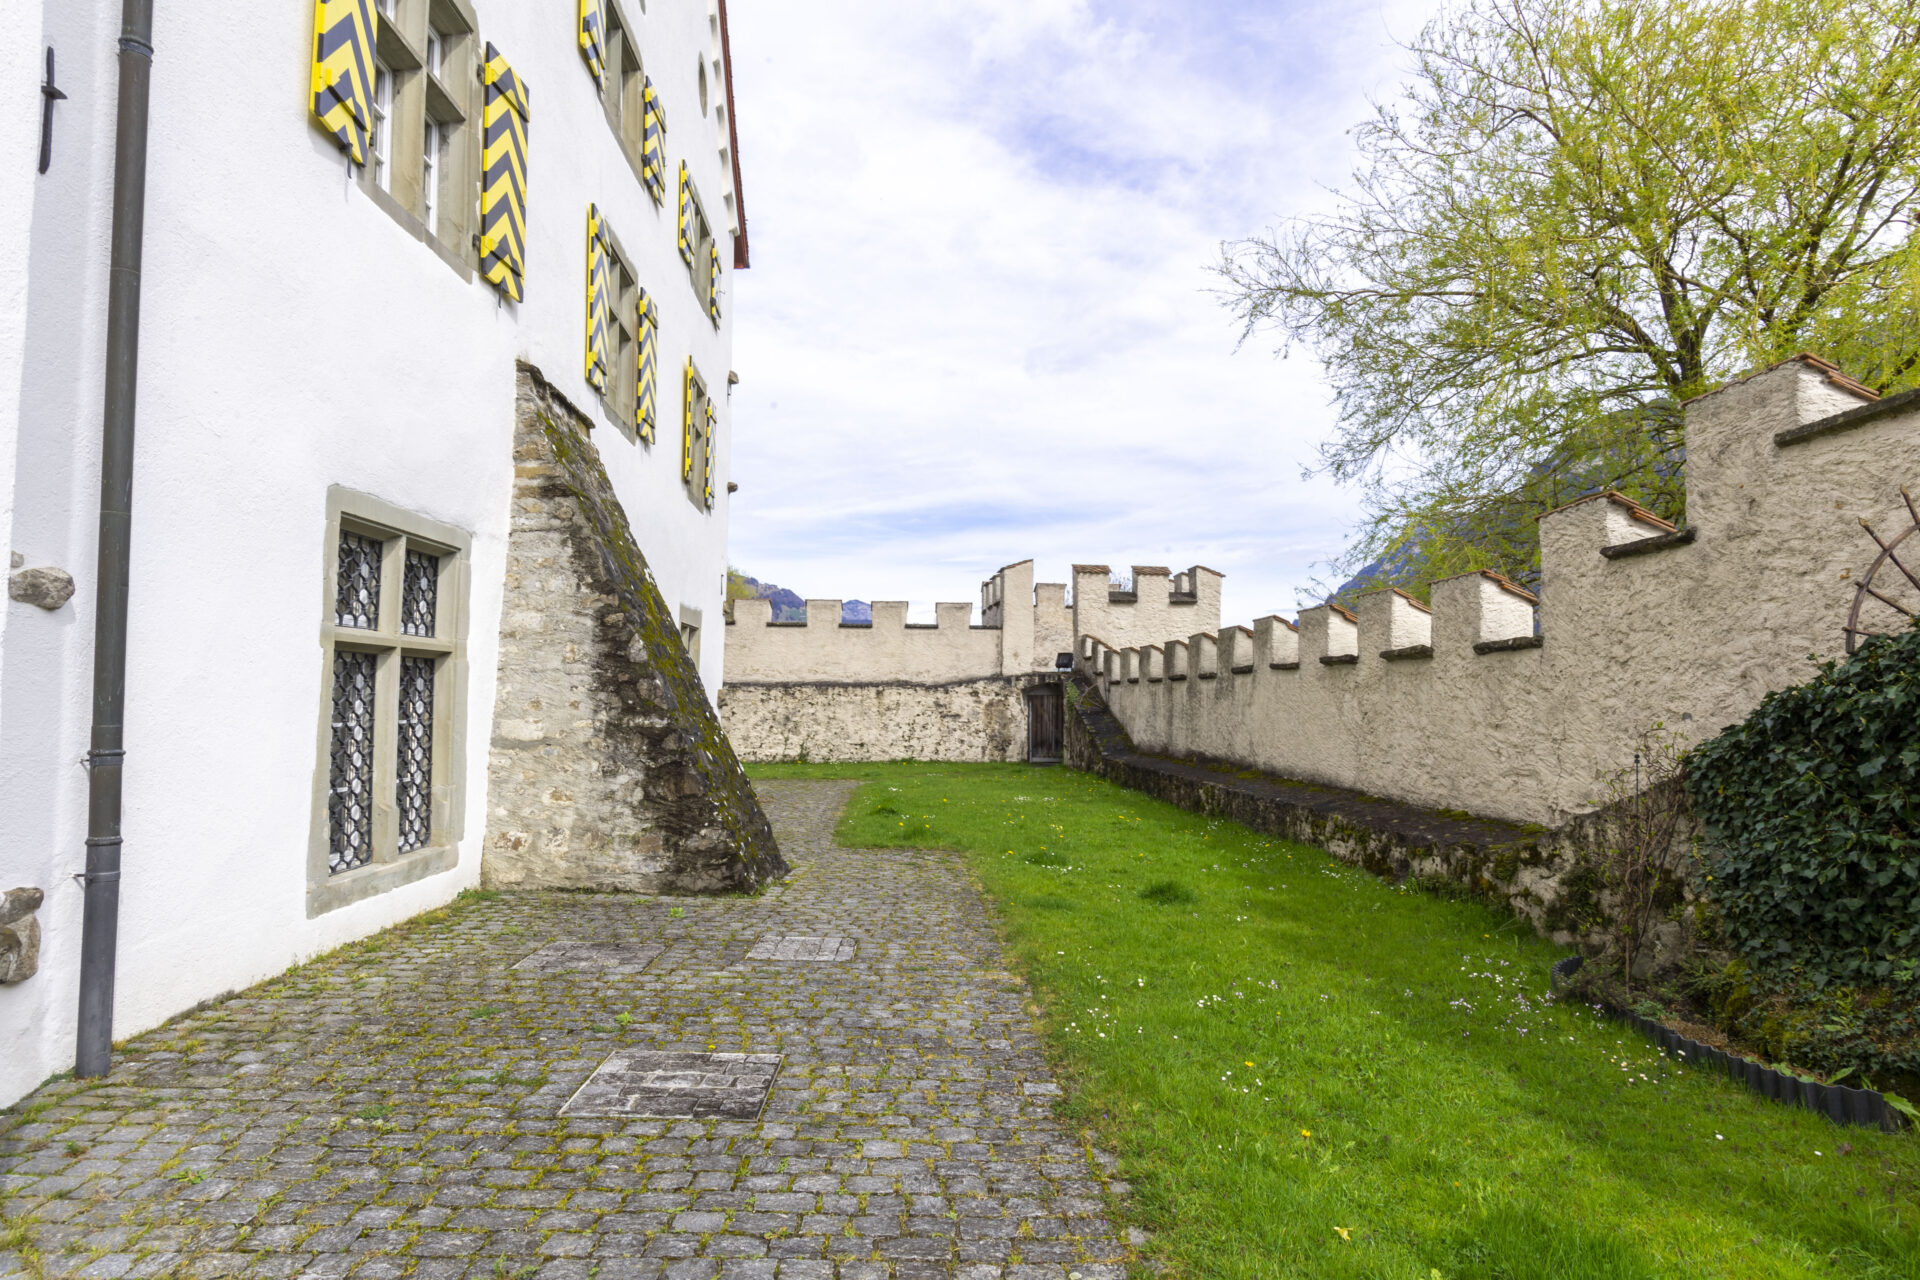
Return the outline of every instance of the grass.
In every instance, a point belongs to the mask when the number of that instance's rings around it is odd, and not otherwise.
[[[1645,1277],[1920,1277],[1920,1139],[1853,1129],[1768,1102],[1721,1078],[1671,1061],[1626,1029],[1548,999],[1547,967],[1563,953],[1487,908],[1388,885],[1327,856],[1058,768],[904,764],[756,766],[755,778],[851,777],[863,780],[840,825],[844,844],[965,850],[998,911],[1009,951],[1035,988],[1049,1050],[1069,1087],[1068,1116],[1120,1159],[1132,1190],[1122,1216],[1152,1234],[1144,1252],[1182,1275],[1214,1277],[1375,1277],[1400,1280],[1639,1280]]]

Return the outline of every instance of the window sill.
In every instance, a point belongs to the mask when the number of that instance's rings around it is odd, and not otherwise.
[[[467,284],[474,280],[474,270],[461,256],[429,232],[424,222],[386,191],[364,179],[360,184],[362,190],[376,206],[382,209],[413,237],[425,244]]]
[[[442,845],[411,851],[386,862],[379,862],[327,877],[325,881],[309,884],[306,897],[307,918],[311,919],[453,868],[458,864],[458,845]]]

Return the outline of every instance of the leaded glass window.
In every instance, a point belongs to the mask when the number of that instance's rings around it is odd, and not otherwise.
[[[379,600],[381,584],[381,563],[384,544],[380,539],[343,531],[339,544],[339,562],[336,592],[336,621],[339,626],[367,629],[376,629],[379,622]]]
[[[398,750],[396,795],[399,826],[398,848],[404,852],[430,844],[432,801],[432,742],[433,736],[435,660],[430,657],[409,657],[401,660],[398,726]]]
[[[372,811],[377,655],[338,649],[334,654],[328,815],[329,825],[329,869],[336,874],[369,863],[373,858]]]
[[[378,867],[409,854],[450,845],[459,823],[449,817],[452,779],[444,776],[448,754],[447,703],[460,695],[446,678],[459,628],[461,566],[450,529],[435,537],[416,536],[402,520],[394,523],[342,512],[336,534],[328,650],[327,752],[321,771],[325,784],[323,851],[317,830],[310,876],[331,881],[367,867],[377,883]],[[343,879],[345,886],[369,882]]]
[[[406,555],[403,582],[402,615],[402,633],[411,636],[434,636],[440,557],[410,548]]]

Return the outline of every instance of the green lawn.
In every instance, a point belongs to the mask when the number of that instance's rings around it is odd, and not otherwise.
[[[1481,907],[1395,888],[1316,851],[1194,815],[1075,772],[1018,765],[759,765],[753,776],[862,778],[840,829],[844,843],[964,849],[999,910],[1010,952],[1034,986],[1072,1114],[1119,1156],[1134,1191],[1124,1217],[1153,1236],[1144,1253],[1191,1277],[1389,1277],[1413,1280],[1675,1277],[1920,1277],[1920,1139],[1852,1129],[1765,1101],[1723,1079],[1669,1062],[1640,1038],[1585,1009],[1549,1003],[1547,968],[1561,953],[1518,924]]]

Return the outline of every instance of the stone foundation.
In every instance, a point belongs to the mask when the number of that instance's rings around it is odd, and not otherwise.
[[[787,872],[770,827],[723,731],[608,480],[583,416],[530,368],[522,365],[517,396],[516,472],[501,628],[496,716],[489,763],[488,827],[483,854],[483,879],[491,887],[620,890],[654,893],[705,893],[750,890]]]

